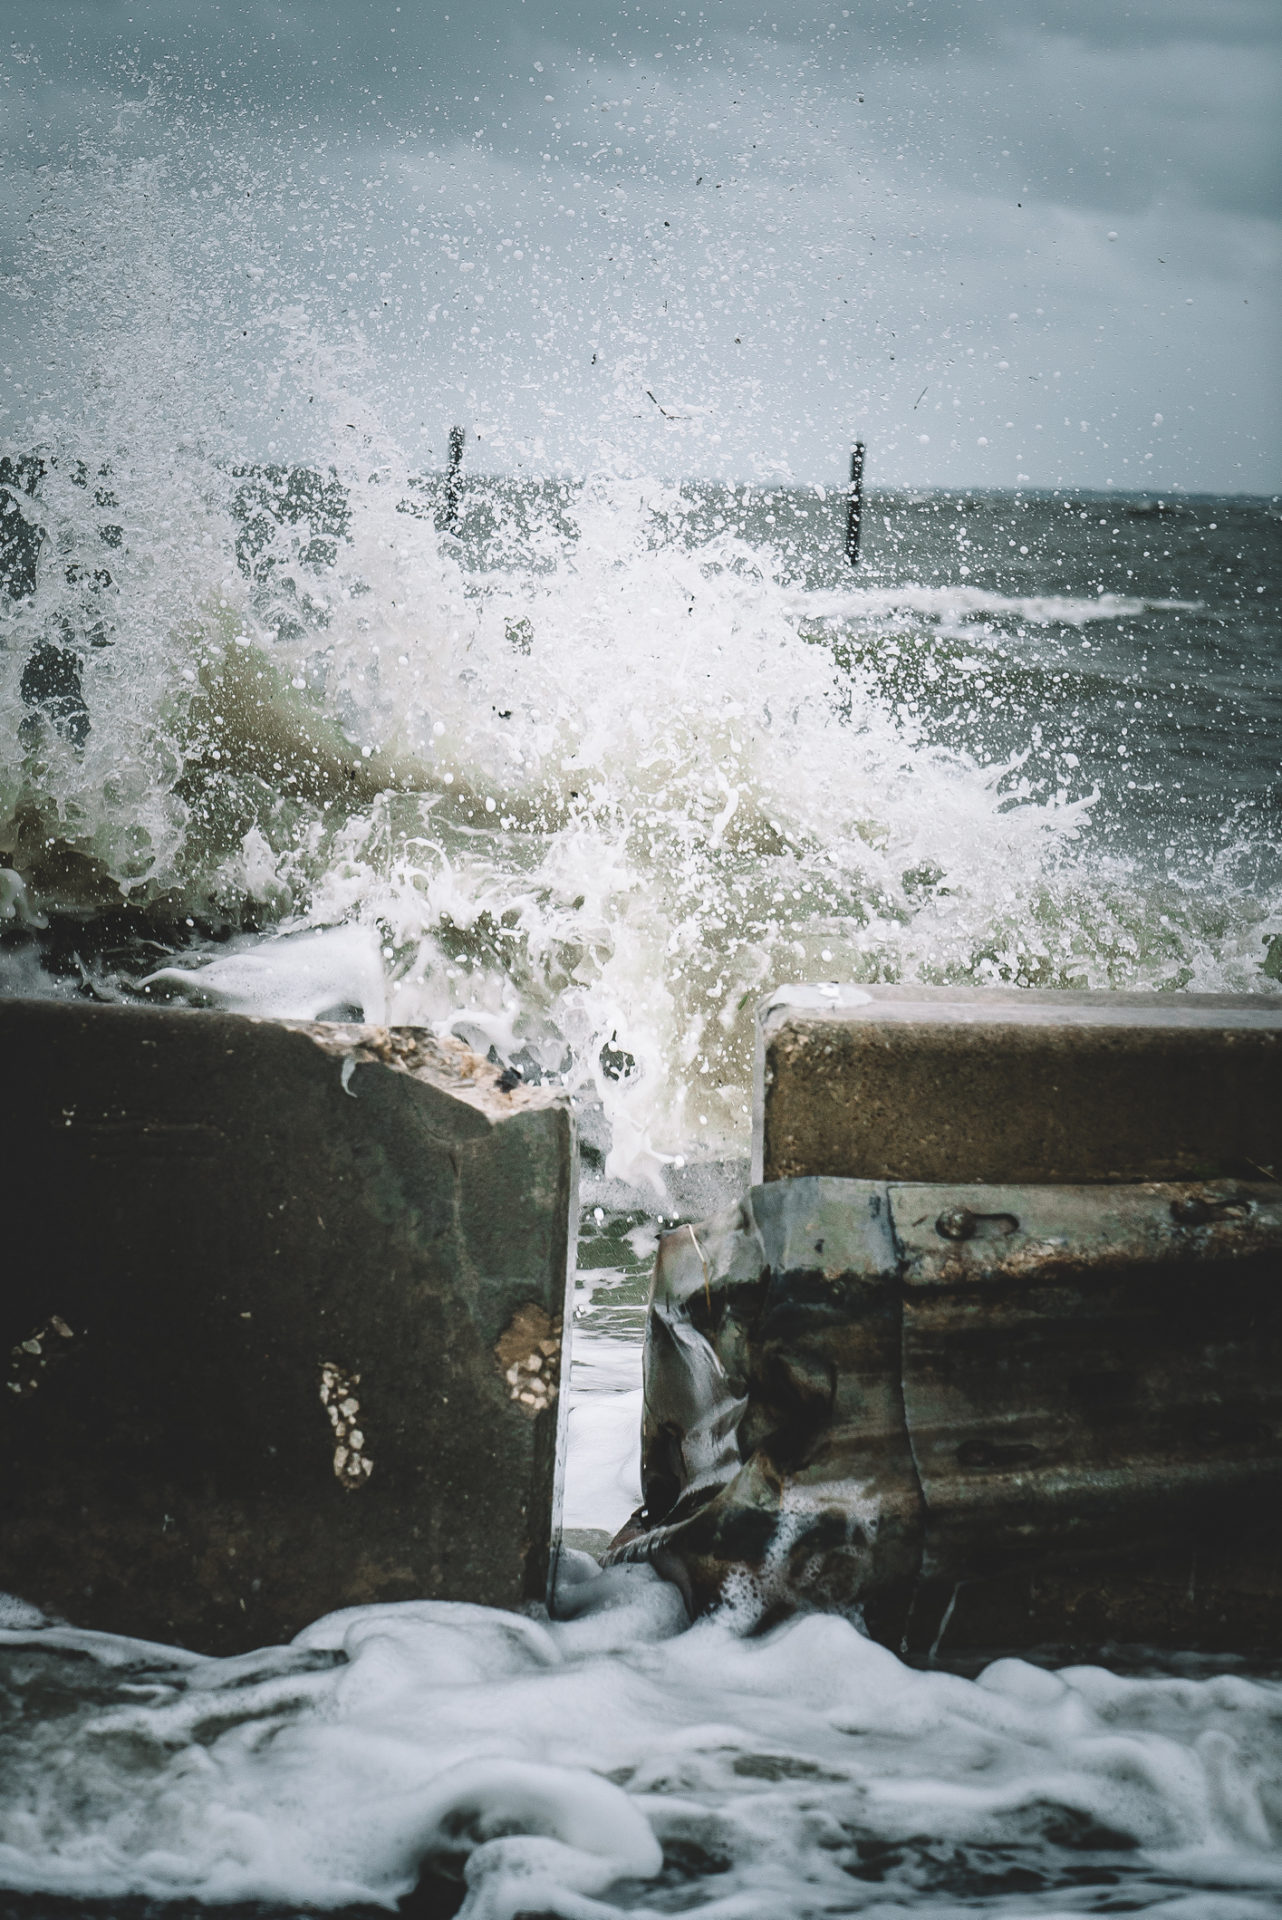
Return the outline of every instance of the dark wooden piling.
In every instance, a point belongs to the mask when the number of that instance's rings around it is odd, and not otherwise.
[[[444,491],[445,505],[444,524],[452,530],[456,530],[459,522],[462,490],[462,461],[465,436],[465,429],[458,424],[450,428],[447,472]]]
[[[864,442],[856,442],[852,451],[845,538],[845,552],[851,566],[857,565],[859,559],[863,498]]]

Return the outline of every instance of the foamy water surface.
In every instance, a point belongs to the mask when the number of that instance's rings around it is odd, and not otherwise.
[[[754,1639],[729,1614],[686,1627],[678,1595],[645,1568],[600,1573],[586,1556],[567,1555],[553,1621],[440,1602],[359,1609],[318,1622],[289,1647],[222,1662],[72,1629],[9,1627],[2,1636],[8,1703],[28,1713],[6,1727],[0,1870],[8,1886],[100,1900],[127,1894],[328,1908],[405,1898],[417,1884],[473,1919],[677,1912],[722,1916],[1141,1912],[1201,1920],[1257,1920],[1282,1902],[1282,1687],[1232,1671],[1123,1678],[1094,1665],[1058,1671],[1003,1658],[972,1679],[913,1671],[836,1616],[806,1616]]]

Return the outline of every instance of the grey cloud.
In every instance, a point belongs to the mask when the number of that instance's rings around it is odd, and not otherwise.
[[[1274,202],[1276,7],[1237,0],[1035,5],[999,0],[775,10],[734,0],[700,10],[443,4],[193,6],[189,0],[47,0],[41,14],[8,0],[10,37],[38,43],[40,66],[9,68],[8,258],[20,264],[62,145],[92,131],[124,168],[145,151],[162,158],[176,275],[225,303],[229,385],[270,382],[286,302],[304,302],[315,335],[358,328],[394,413],[434,446],[445,395],[456,394],[496,464],[539,457],[583,465],[601,443],[651,468],[833,475],[841,444],[858,430],[874,437],[881,476],[921,481],[1185,480],[1274,485],[1279,427],[1268,413],[1277,368],[1263,320],[1278,249]],[[234,180],[246,202],[233,229],[211,190]],[[645,394],[660,379],[677,420],[664,420]],[[114,134],[120,101],[134,101],[135,120]]]
[[[1108,0],[919,0],[866,0],[851,7],[769,9],[755,0],[725,0],[703,9],[621,12],[615,7],[515,6],[511,0],[461,0],[457,9],[378,0],[340,9],[246,0],[238,7],[193,7],[184,0],[47,0],[35,22],[26,0],[7,0],[9,37],[34,44],[52,84],[45,94],[53,143],[65,136],[73,91],[56,87],[63,75],[128,91],[156,69],[198,108],[301,110],[311,122],[420,141],[481,138],[515,153],[529,134],[562,147],[557,91],[581,92],[594,64],[630,70],[638,87],[701,90],[720,72],[750,84],[810,85],[828,113],[865,93],[865,124],[908,170],[961,164],[996,191],[1029,192],[1064,202],[1134,209],[1159,196],[1259,213],[1273,210],[1282,144],[1277,52],[1279,17],[1272,0],[1218,0],[1211,15],[1202,0],[1145,0],[1124,8]]]

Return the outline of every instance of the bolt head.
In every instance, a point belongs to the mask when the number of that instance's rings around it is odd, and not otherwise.
[[[964,1241],[974,1236],[977,1225],[976,1215],[968,1208],[960,1206],[946,1209],[937,1217],[936,1230],[940,1236],[953,1241]]]

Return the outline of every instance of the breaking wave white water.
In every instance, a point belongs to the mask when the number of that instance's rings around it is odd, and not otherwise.
[[[778,977],[975,979],[1047,984],[1247,984],[1258,967],[1254,918],[1212,949],[1198,930],[1199,901],[1137,895],[1127,865],[1079,853],[1091,796],[1072,797],[1071,752],[1056,783],[1030,779],[1024,750],[993,757],[938,738],[921,697],[897,697],[870,668],[815,640],[773,553],[694,509],[681,487],[598,478],[539,513],[526,502],[495,518],[482,567],[416,512],[412,474],[346,475],[343,534],[317,547],[320,509],[268,516],[259,552],[238,568],[247,505],[232,511],[224,468],[187,462],[187,497],[204,503],[178,521],[151,489],[133,500],[118,456],[109,508],[97,507],[71,467],[52,466],[38,497],[50,544],[83,542],[106,510],[127,530],[95,605],[107,643],[81,645],[77,735],[19,684],[52,618],[39,593],[12,606],[0,701],[6,856],[46,913],[135,907],[174,945],[201,929],[272,923],[282,932],[358,924],[381,950],[388,1018],[456,1030],[537,1076],[560,1076],[602,1119],[611,1172],[659,1191],[663,1166],[695,1152],[740,1150],[747,1129],[751,1004]],[[845,633],[896,608],[956,608],[957,595],[912,588],[837,597]],[[226,994],[229,975],[286,961],[283,947],[206,977],[221,1004],[260,1004]],[[366,1008],[380,993],[364,974],[334,998]],[[153,966],[151,993],[188,984]],[[524,564],[494,564],[520,543]]]
[[[1176,794],[1148,833],[1173,842],[1165,868],[1091,836],[1103,780],[1135,764],[1108,806],[1123,823],[1155,784],[1134,759],[1169,694],[1148,663],[1149,637],[1089,683],[1045,651],[1047,634],[1197,618],[1197,597],[1119,589],[1136,569],[1102,553],[1096,593],[1053,591],[1037,579],[1039,534],[1001,528],[1028,587],[1001,591],[958,574],[979,536],[958,502],[933,516],[951,577],[938,584],[875,560],[865,586],[839,589],[838,497],[817,489],[719,488],[636,477],[623,453],[583,482],[474,480],[454,525],[387,416],[364,335],[289,281],[260,222],[261,155],[170,127],[158,102],[51,181],[19,289],[52,363],[84,368],[79,408],[33,416],[4,468],[7,591],[0,594],[0,853],[71,980],[105,994],[189,992],[172,970],[218,959],[198,993],[232,1006],[278,1003],[262,969],[294,965],[294,947],[221,953],[226,939],[358,927],[366,944],[349,980],[304,993],[459,1032],[533,1075],[563,1079],[611,1173],[658,1196],[677,1161],[744,1151],[753,1000],[781,977],[1251,988],[1282,917],[1282,895],[1254,828],[1206,845],[1182,829]],[[242,424],[248,401],[307,449],[310,465],[254,456]],[[603,448],[633,403],[621,373],[602,419]],[[210,247],[244,271],[210,293]],[[1053,549],[1091,532],[1060,512]]]
[[[861,588],[838,592],[814,590],[791,596],[790,605],[802,616],[846,620],[889,615],[909,611],[949,624],[979,614],[996,615],[1037,626],[1079,627],[1094,621],[1115,620],[1147,612],[1198,612],[1204,604],[1200,601],[1129,596],[1102,590],[1094,597],[1047,594],[1017,595],[963,584],[936,586],[907,584],[902,586]]]

